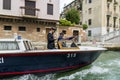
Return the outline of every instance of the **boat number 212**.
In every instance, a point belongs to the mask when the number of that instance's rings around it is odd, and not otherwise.
[[[72,54],[67,54],[67,58],[72,58],[76,57],[76,53]]]

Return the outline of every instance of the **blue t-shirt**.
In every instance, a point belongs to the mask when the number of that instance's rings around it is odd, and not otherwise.
[[[63,37],[61,36],[59,36],[58,41],[63,40]]]

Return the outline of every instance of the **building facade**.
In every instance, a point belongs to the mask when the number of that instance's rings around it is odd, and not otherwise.
[[[65,30],[63,31],[67,32],[66,36],[73,35],[74,36],[75,35],[79,37],[77,39],[78,43],[83,42],[87,41],[86,40],[86,34],[84,30],[83,31],[81,24],[82,26],[82,18],[83,20],[82,11],[82,0],[75,0],[73,1],[69,4],[65,6],[64,7],[62,12],[61,13],[60,18],[65,19],[65,15],[69,10],[74,9],[79,11],[80,15],[80,23],[77,25],[73,27],[72,26],[70,27],[66,26],[68,27],[60,28],[60,29]],[[62,30],[60,30],[60,31],[61,31]]]
[[[65,15],[69,10],[74,9],[78,10],[80,13],[80,24],[82,24],[82,0],[75,0],[69,4],[65,6],[64,5],[63,11],[62,11],[60,16],[61,18],[65,18]]]
[[[41,41],[45,42],[46,41],[46,37],[49,30],[49,28],[53,27],[57,27],[56,26],[59,20],[59,0],[0,0],[0,38],[13,38],[13,35],[16,34],[17,34],[25,38],[29,39],[33,41]]]
[[[119,15],[120,11],[120,0],[83,0],[83,24],[87,24],[88,26],[88,28],[86,32],[87,32],[89,39],[92,39],[97,38],[105,34],[107,34],[116,30],[120,29],[120,13]]]

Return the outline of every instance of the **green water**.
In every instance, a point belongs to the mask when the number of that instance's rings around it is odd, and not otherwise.
[[[120,80],[120,52],[111,51],[107,51],[103,53],[102,53],[98,59],[90,65],[83,68],[72,71],[62,73],[56,74],[50,74],[40,77],[33,75],[30,74],[22,76],[12,78],[6,79],[1,79],[4,80]]]

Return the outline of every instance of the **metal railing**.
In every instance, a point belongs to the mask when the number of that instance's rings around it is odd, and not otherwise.
[[[41,9],[29,7],[22,6],[20,7],[21,11],[21,15],[24,17],[28,17],[37,18],[38,16],[38,14],[40,10]]]

